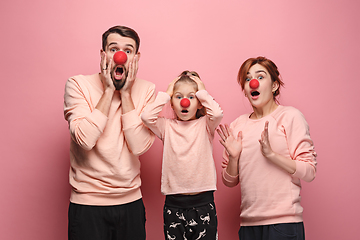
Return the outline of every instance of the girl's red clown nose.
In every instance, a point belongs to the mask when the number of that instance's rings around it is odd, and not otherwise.
[[[190,102],[188,98],[183,98],[180,102],[181,107],[182,107],[186,108],[190,106]]]

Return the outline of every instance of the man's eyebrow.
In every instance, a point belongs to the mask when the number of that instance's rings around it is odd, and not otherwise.
[[[116,42],[111,42],[108,46],[110,47],[112,45],[118,45],[118,43]],[[135,47],[131,44],[126,44],[125,46],[133,48]]]
[[[111,42],[111,44],[110,42],[108,46],[114,45],[118,45],[117,44],[116,42]]]

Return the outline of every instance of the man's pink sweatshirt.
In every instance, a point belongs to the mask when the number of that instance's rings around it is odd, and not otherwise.
[[[140,165],[139,156],[150,148],[155,137],[147,127],[142,123],[140,116],[145,106],[154,100],[155,85],[151,83],[137,78],[131,92],[135,110],[122,114],[120,94],[116,91],[112,100],[108,117],[95,108],[103,93],[103,87],[98,74],[85,76],[81,75],[70,78],[66,84],[64,100],[64,115],[69,124],[71,138],[70,147],[70,166],[69,180],[72,187],[70,202],[87,205],[115,205],[128,203],[140,199],[142,195],[140,189],[141,182],[140,177]]]

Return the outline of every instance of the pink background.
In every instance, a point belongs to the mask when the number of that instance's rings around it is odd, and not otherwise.
[[[27,1],[13,0],[0,2],[1,57],[1,129],[0,148],[1,158],[0,181],[1,186],[0,209],[0,239],[13,240],[49,239],[60,240],[67,239],[67,211],[70,188],[68,182],[69,156],[69,136],[66,122],[63,117],[63,102],[64,86],[67,78],[77,74],[92,74],[99,70],[101,34],[113,25],[126,25],[136,29],[141,38],[140,50],[142,54],[138,76],[153,82],[157,85],[157,90],[165,90],[169,82],[183,70],[196,70],[205,82],[207,89],[221,105],[224,111],[223,123],[230,123],[238,116],[250,110],[249,105],[236,82],[237,71],[245,59],[262,55],[270,58],[278,65],[285,83],[280,100],[283,105],[292,105],[301,110],[307,118],[318,155],[318,177],[311,183],[304,183],[302,192],[307,240],[357,239],[360,209],[359,176],[360,160],[356,150],[359,146],[359,106],[360,98],[359,63],[360,47],[359,14],[360,2],[355,0],[266,0],[238,0],[216,1],[203,0],[103,1],[69,0],[58,1],[38,0]],[[147,235],[150,240],[163,239],[162,226],[162,210],[164,197],[160,194],[161,142],[157,139],[155,144],[142,158],[143,195],[147,213]],[[219,179],[215,197],[218,213],[220,239],[227,240],[237,239],[239,224],[239,188],[226,188]],[[222,148],[216,135],[214,147],[217,169],[220,174]]]

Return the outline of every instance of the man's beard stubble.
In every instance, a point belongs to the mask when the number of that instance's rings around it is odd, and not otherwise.
[[[121,80],[116,80],[113,75],[113,73],[112,71],[111,76],[112,80],[115,87],[117,91],[118,90],[123,89],[121,88],[125,85],[128,74],[126,71]]]

